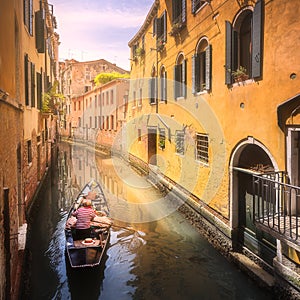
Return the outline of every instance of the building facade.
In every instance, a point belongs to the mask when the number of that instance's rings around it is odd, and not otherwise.
[[[296,50],[300,42],[300,23],[297,17],[299,10],[296,0],[285,2],[254,0],[215,0],[207,1],[185,0],[155,1],[139,31],[128,43],[131,50],[131,73],[127,125],[128,151],[131,161],[141,166],[168,189],[176,193],[199,216],[192,220],[207,232],[214,232],[220,249],[235,257],[246,256],[270,274],[276,274],[276,284],[291,293],[299,293],[300,222],[299,217],[299,124],[299,57]],[[286,36],[288,30],[292,35]],[[187,210],[186,214],[194,215]]]
[[[81,96],[72,98],[71,116],[72,130],[72,137],[77,140],[93,144],[100,150],[106,153],[113,151],[121,153],[123,148],[126,148],[125,143],[126,137],[122,130],[125,126],[129,88],[129,79],[116,79],[104,84],[98,86]]]
[[[0,265],[2,271],[0,275],[0,299],[17,299],[20,281],[22,262],[22,256],[26,239],[26,222],[27,212],[43,177],[46,173],[47,167],[51,157],[51,147],[48,143],[52,124],[50,118],[42,114],[42,95],[55,79],[57,67],[55,63],[57,58],[58,38],[54,31],[56,25],[51,6],[45,1],[30,0],[18,1],[8,1],[0,0],[1,9],[0,62],[0,116],[2,127],[0,134],[0,139],[3,145],[0,151],[0,224]]]
[[[87,61],[81,62],[71,59],[59,63],[59,74],[60,90],[62,94],[66,97],[65,105],[61,113],[60,120],[60,134],[64,136],[71,137],[72,127],[71,115],[72,101],[72,97],[79,97],[84,94],[92,90],[94,86],[94,80],[97,75],[101,73],[109,73],[116,72],[122,74],[127,74],[127,71],[104,59],[101,59],[93,61]]]

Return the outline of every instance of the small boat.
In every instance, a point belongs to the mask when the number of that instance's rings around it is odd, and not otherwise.
[[[109,211],[106,199],[103,191],[100,185],[95,180],[91,180],[88,184],[86,184],[72,205],[69,211],[65,227],[66,247],[66,252],[72,268],[94,267],[99,265],[108,245],[110,236],[110,227],[112,223],[109,217]],[[91,222],[91,236],[83,240],[77,239],[75,234],[76,218],[71,214],[82,205],[85,198],[92,201],[92,205],[95,210],[97,215]]]

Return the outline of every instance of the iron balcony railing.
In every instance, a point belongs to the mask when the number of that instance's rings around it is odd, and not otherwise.
[[[261,175],[253,175],[253,211],[255,223],[260,229],[268,232],[279,240],[283,240],[287,242],[291,242],[299,248],[300,244],[300,187],[289,184],[287,174],[281,171],[279,172],[266,173]]]

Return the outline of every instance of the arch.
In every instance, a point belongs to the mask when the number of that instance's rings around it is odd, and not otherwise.
[[[209,44],[208,38],[206,36],[202,36],[204,37],[201,37],[198,41],[196,45],[195,52],[195,53],[199,53],[205,51]]]
[[[233,233],[233,243],[234,247],[246,247],[264,260],[270,263],[276,254],[276,240],[271,236],[257,229],[253,220],[253,202],[252,200],[254,191],[252,185],[252,174],[258,173],[258,168],[259,166],[262,170],[267,169],[267,171],[278,171],[278,166],[274,158],[271,153],[264,144],[252,137],[249,137],[239,143],[232,152],[230,160],[229,170],[230,178],[230,222]]]
[[[183,52],[179,52],[176,58],[175,64],[177,65],[182,64],[182,63],[185,59],[185,56]]]
[[[237,228],[237,220],[235,220],[237,209],[237,196],[235,193],[237,192],[235,188],[237,179],[234,175],[234,168],[239,167],[241,157],[243,153],[245,154],[244,150],[250,145],[255,146],[265,153],[265,154],[270,160],[274,169],[274,171],[278,171],[279,169],[274,157],[273,157],[271,153],[264,144],[252,137],[248,137],[237,145],[233,151],[230,158],[229,170],[230,176],[230,216],[231,228]],[[247,169],[247,166],[243,165],[244,168]],[[249,171],[250,173],[250,168]]]

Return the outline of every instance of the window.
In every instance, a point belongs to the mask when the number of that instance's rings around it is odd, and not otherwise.
[[[150,105],[152,105],[156,103],[157,91],[157,78],[155,77],[151,77],[149,80],[149,101]],[[155,75],[155,72],[154,73]]]
[[[136,107],[136,91],[133,91],[133,100],[132,109],[135,109]]]
[[[160,74],[160,101],[162,101],[166,102],[167,100],[167,73],[164,66],[163,68],[162,66]]]
[[[28,31],[30,35],[33,35],[33,0],[24,0],[24,23],[27,28]]]
[[[193,94],[206,90],[210,90],[211,84],[211,45],[209,45],[206,39],[202,39],[199,44],[196,52],[192,57],[192,90]]]
[[[196,139],[195,144],[196,150],[195,152],[196,160],[199,161],[206,163],[208,163],[208,142],[208,135],[199,133],[196,133]]]
[[[45,39],[44,41],[45,33],[45,13],[43,9],[39,9],[41,10],[35,12],[35,36],[36,48],[38,51],[38,53],[45,53]]]
[[[163,128],[159,128],[159,148],[163,150],[164,149],[165,149],[166,133],[165,129]]]
[[[177,64],[174,67],[174,98],[176,99],[180,97],[186,97],[186,60],[185,60],[183,55],[181,54],[180,54],[177,60]]]
[[[138,141],[141,141],[142,140],[141,137],[142,136],[141,129],[138,129]]]
[[[262,36],[263,28],[262,19],[263,1],[258,1],[255,6],[253,12],[249,9],[245,10],[238,16],[233,25],[228,21],[226,21],[226,57],[225,84],[233,84],[236,75],[241,72],[237,72],[239,69],[246,76],[243,77],[258,78],[262,77]]]
[[[196,11],[199,11],[202,7],[210,2],[210,1],[193,0],[192,0],[192,13],[194,14],[198,12]]]
[[[161,51],[164,47],[165,44],[167,40],[167,36],[166,21],[167,21],[166,16],[166,11],[164,11],[164,12],[160,18],[155,18],[154,21],[154,34],[156,34],[156,47],[157,51]]]
[[[28,55],[27,53],[24,57],[24,68],[25,92],[25,104],[28,106],[35,107],[35,66],[33,63],[29,61]]]
[[[182,26],[183,25],[185,25],[186,21],[186,0],[173,0],[172,3],[172,23],[173,25],[178,24]]]
[[[29,165],[32,161],[32,144],[30,139],[28,142],[27,140],[27,157],[28,163]]]
[[[183,155],[184,153],[184,131],[180,130],[176,130],[175,135],[175,145],[176,149],[175,150],[177,154],[179,154]]]
[[[42,70],[41,68],[41,73],[37,72],[36,73],[37,89],[37,107],[38,109],[42,109],[42,83],[43,85],[42,80]]]
[[[139,90],[139,94],[138,107],[142,107],[143,91],[141,87]]]
[[[110,101],[112,105],[114,102],[114,92],[115,91],[111,90],[111,99],[110,100],[112,101]]]

